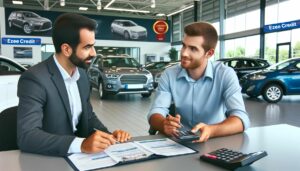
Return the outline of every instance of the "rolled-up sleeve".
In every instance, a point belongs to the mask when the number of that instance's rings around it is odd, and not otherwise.
[[[169,112],[169,107],[171,103],[172,99],[172,96],[169,90],[170,90],[169,85],[169,79],[167,73],[168,72],[164,72],[161,77],[159,83],[159,85],[157,89],[155,98],[153,103],[147,116],[148,122],[152,115],[156,113],[160,114],[165,117]]]
[[[224,83],[225,83],[224,86],[225,89],[224,94],[225,104],[227,109],[226,114],[227,118],[229,116],[236,116],[240,118],[243,124],[245,130],[250,127],[250,121],[248,115],[248,114],[246,111],[243,99],[241,92],[241,89],[239,84],[238,79],[235,73],[231,68],[226,74],[228,74],[229,75],[223,78],[225,78]]]

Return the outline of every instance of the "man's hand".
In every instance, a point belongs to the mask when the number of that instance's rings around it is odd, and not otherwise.
[[[115,139],[116,140],[119,142],[122,142],[120,143],[124,142],[129,141],[127,140],[131,139],[131,135],[127,132],[122,130],[116,130],[113,132],[113,136]]]
[[[115,139],[114,141],[113,135],[97,130],[96,131],[82,142],[81,147],[81,151],[85,153],[95,153],[100,152],[104,150],[110,146],[110,145],[115,144]]]
[[[203,123],[200,123],[198,124],[194,127],[193,128],[191,131],[195,133],[198,131],[200,131],[200,135],[201,133],[199,140],[192,141],[195,142],[205,142],[211,137],[212,131],[213,131],[211,126]]]
[[[181,128],[180,123],[180,115],[178,114],[174,117],[170,115],[169,115],[164,119],[163,124],[163,130],[166,135],[170,136],[174,136],[178,134],[178,129]]]

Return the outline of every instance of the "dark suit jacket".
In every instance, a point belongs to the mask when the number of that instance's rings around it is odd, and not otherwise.
[[[66,156],[70,145],[75,137],[72,128],[72,118],[67,91],[63,79],[59,70],[55,63],[54,58],[50,56],[50,58],[24,72],[21,76],[18,85],[18,90],[19,102],[17,124],[17,136],[19,148],[24,151],[28,152],[59,156]],[[82,111],[77,128],[76,136],[81,137],[87,137],[93,133],[93,129],[96,128],[105,132],[108,132],[107,128],[99,121],[92,109],[90,102],[90,87],[86,72],[82,69],[79,68],[80,78],[77,82],[82,104]]]

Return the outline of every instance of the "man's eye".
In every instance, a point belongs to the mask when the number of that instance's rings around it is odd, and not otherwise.
[[[197,49],[193,47],[191,47],[191,51],[196,51]]]

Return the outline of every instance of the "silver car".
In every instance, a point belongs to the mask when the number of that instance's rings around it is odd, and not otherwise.
[[[116,33],[124,37],[124,39],[143,39],[147,38],[147,32],[146,28],[143,27],[130,20],[114,20],[111,25],[111,31],[112,33]]]
[[[140,94],[144,97],[150,97],[153,90],[153,79],[152,75],[149,71],[145,69],[133,58],[126,55],[110,56],[106,56],[98,55],[92,62],[88,70],[88,74],[92,87],[98,88],[99,95],[101,99],[105,99],[110,94]]]

